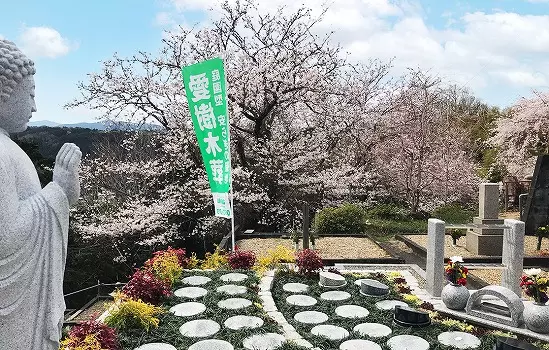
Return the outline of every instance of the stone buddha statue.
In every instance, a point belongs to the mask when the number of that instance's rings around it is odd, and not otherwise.
[[[36,171],[29,157],[10,139],[9,134],[24,131],[31,116],[36,110],[34,99],[34,64],[12,42],[0,39],[0,349],[13,350],[58,350],[65,309],[63,293],[63,278],[66,258],[69,214],[69,207],[78,200],[80,188],[78,173],[81,157],[80,149],[72,143],[63,145],[56,158],[52,182],[42,189]]]

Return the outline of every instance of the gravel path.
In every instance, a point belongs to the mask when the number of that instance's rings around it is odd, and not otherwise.
[[[452,246],[452,240],[451,236],[447,235],[445,237],[445,256],[448,257],[457,255],[464,257],[472,257],[477,256],[465,249],[466,243],[466,238],[462,237],[458,240],[456,248]],[[539,251],[536,251],[537,241],[537,237],[531,236],[525,236],[525,256],[537,256]],[[406,235],[405,237],[411,240],[426,249],[427,243],[427,235]],[[549,248],[549,239],[544,239],[542,242],[542,249],[546,249]]]
[[[342,237],[325,237],[317,239],[315,249],[323,258],[330,259],[386,258],[390,258],[390,255],[368,238]],[[266,251],[280,245],[293,249],[293,243],[290,239],[270,238],[255,238],[237,241],[237,244],[240,249],[253,251],[257,256],[261,256]]]

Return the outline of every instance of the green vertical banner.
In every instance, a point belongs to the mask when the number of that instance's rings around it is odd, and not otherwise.
[[[190,112],[212,192],[216,216],[231,218],[233,214],[229,194],[231,182],[231,164],[229,130],[229,120],[227,110],[227,101],[226,84],[223,60],[219,58],[215,58],[182,68],[182,74]]]

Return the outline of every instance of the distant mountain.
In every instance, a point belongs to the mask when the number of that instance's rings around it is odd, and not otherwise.
[[[139,124],[125,123],[99,122],[95,122],[89,123],[86,122],[70,124],[62,124],[46,120],[41,121],[32,121],[28,123],[28,126],[33,127],[47,126],[50,127],[82,128],[98,130],[120,130],[135,129]],[[164,128],[159,125],[147,123],[140,126],[140,130],[160,130]]]

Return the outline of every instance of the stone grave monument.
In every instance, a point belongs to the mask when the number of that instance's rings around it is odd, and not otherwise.
[[[527,197],[524,215],[526,226],[526,233],[531,235],[535,234],[536,230],[539,226],[543,226],[549,224],[549,155],[541,155],[543,156],[538,156],[529,193]]]
[[[73,144],[64,144],[57,155],[53,173],[53,181],[42,189],[34,165],[21,148],[10,139],[9,134],[24,131],[31,116],[36,110],[34,98],[34,64],[10,41],[0,39],[0,349],[23,350],[58,350],[65,309],[63,290],[63,279],[67,249],[69,214],[69,206],[76,203],[80,189],[78,172],[81,156],[80,150]]]
[[[503,238],[503,228],[474,228],[467,231],[466,239],[466,249],[475,255],[502,256]],[[481,183],[479,191],[479,216],[473,219],[473,224],[480,225],[503,225],[503,219],[499,219],[499,184],[493,183]]]

